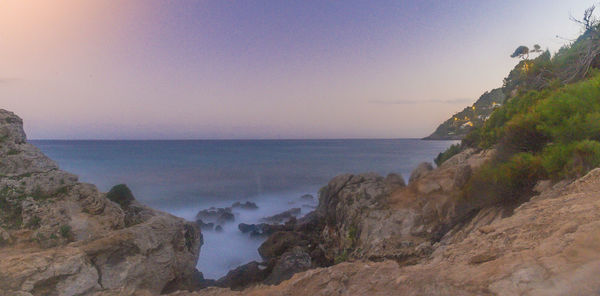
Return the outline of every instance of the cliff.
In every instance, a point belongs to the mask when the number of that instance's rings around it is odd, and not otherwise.
[[[56,164],[32,145],[27,143],[22,120],[14,114],[5,110],[0,110],[0,254],[0,295],[112,295],[157,294],[164,290],[183,288],[194,277],[198,277],[195,267],[202,242],[202,236],[195,224],[142,205],[135,200],[119,204],[110,200],[93,185],[78,182],[77,176],[60,170]]]
[[[436,169],[421,168],[413,173],[414,178],[407,186],[387,185],[385,179],[372,174],[356,176],[346,175],[335,178],[321,191],[320,204],[316,212],[324,221],[317,231],[327,258],[345,253],[345,261],[329,267],[319,268],[297,273],[290,279],[273,286],[261,284],[239,291],[213,287],[195,292],[175,292],[172,296],[259,295],[596,295],[600,288],[597,275],[600,270],[600,202],[597,197],[600,192],[600,168],[572,182],[564,181],[552,185],[543,181],[537,186],[538,194],[514,209],[498,206],[474,207],[455,194],[465,183],[471,170],[480,166],[493,156],[494,151],[477,152],[470,150],[455,156]]]
[[[430,135],[423,140],[461,140],[474,128],[482,126],[484,121],[488,118],[495,109],[503,104],[506,98],[503,88],[497,88],[483,94],[473,105],[466,107],[461,111],[455,114],[438,126],[436,130]]]

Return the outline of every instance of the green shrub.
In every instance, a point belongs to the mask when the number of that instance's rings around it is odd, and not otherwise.
[[[35,201],[44,200],[50,198],[51,196],[45,192],[38,186],[37,186],[31,194],[31,196]]]
[[[20,153],[20,151],[16,149],[10,149],[7,153],[7,155],[16,155]]]
[[[463,192],[464,196],[476,206],[481,206],[497,204],[511,206],[518,203],[531,194],[533,188],[539,179],[546,177],[546,173],[540,158],[530,153],[520,153],[513,156],[507,161],[494,160],[485,164],[476,170],[468,183],[465,187]]]
[[[19,229],[23,225],[22,212],[22,207],[20,202],[9,199],[5,196],[0,195],[0,226],[10,229]]]
[[[349,257],[347,248],[344,251],[334,258],[334,264],[338,264],[347,261]]]
[[[31,217],[26,226],[26,227],[31,229],[35,229],[39,228],[41,223],[41,219],[37,216],[32,216],[34,217]]]
[[[503,131],[502,137],[500,141],[499,149],[500,153],[512,155],[513,154],[523,152],[540,152],[545,145],[549,141],[549,137],[543,131],[538,128],[539,120],[531,116],[517,116],[507,123]]]
[[[72,236],[72,231],[70,226],[68,225],[64,225],[60,227],[59,231],[61,236],[64,238],[70,239]]]
[[[585,140],[572,143],[568,145],[561,144],[549,146],[542,154],[544,168],[548,173],[550,177],[556,180],[563,178],[574,178],[579,177],[596,167],[600,166],[600,142],[592,140]]]
[[[131,202],[135,200],[135,199],[130,189],[124,184],[114,185],[107,194],[107,198],[114,202],[118,204],[123,208],[125,208],[129,206]]]
[[[439,166],[444,162],[453,156],[461,152],[463,147],[459,144],[452,144],[448,149],[443,152],[439,153],[437,157],[434,160],[434,161],[438,167]]]

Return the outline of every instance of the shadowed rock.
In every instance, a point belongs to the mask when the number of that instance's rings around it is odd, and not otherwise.
[[[422,162],[412,171],[409,179],[409,183],[411,183],[423,177],[424,175],[433,170],[433,167],[431,163],[427,162]]]

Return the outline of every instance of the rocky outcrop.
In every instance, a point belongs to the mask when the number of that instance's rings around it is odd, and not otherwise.
[[[240,290],[250,285],[255,283],[262,282],[270,271],[266,265],[255,261],[242,265],[230,271],[223,277],[214,283],[214,286],[227,287],[236,290]]]
[[[301,213],[301,208],[293,208],[272,216],[261,218],[260,221],[263,222],[274,224],[279,224],[288,222],[290,219],[294,219],[300,215]]]
[[[419,179],[434,169],[431,163],[426,162],[422,162],[412,171],[409,179],[409,183],[411,183]]]
[[[27,143],[20,118],[8,111],[0,110],[0,234],[2,238],[0,245],[0,295],[129,295],[143,293],[158,294],[171,283],[182,282],[194,275],[202,237],[195,224],[147,207],[128,197],[122,205],[111,201],[93,185],[78,182],[76,176],[60,170],[56,164],[32,145]],[[186,288],[179,286],[172,290]]]
[[[304,271],[309,269],[312,267],[311,258],[309,254],[301,247],[295,247],[290,250],[282,254],[280,258],[276,263],[269,275],[264,281],[265,284],[278,284],[285,280],[289,279],[296,273]]]
[[[257,285],[240,292],[219,288],[209,288],[195,293],[181,292],[172,295],[176,296],[273,295],[498,295],[597,295],[600,290],[600,282],[597,278],[600,268],[600,201],[600,169],[596,169],[571,184],[563,182],[545,188],[541,193],[510,212],[497,208],[484,208],[466,222],[457,224],[432,246],[430,253],[414,265],[406,265],[394,260],[386,260],[379,262],[360,260],[338,264],[327,268],[319,268],[295,274],[292,278],[274,286]]]

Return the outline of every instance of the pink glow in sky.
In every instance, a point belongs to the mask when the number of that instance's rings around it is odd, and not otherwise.
[[[454,1],[450,4],[429,1],[212,1],[0,0],[0,106],[24,117],[29,138],[60,139],[304,138],[392,138],[425,136],[450,115],[475,101],[483,92],[500,86],[504,77],[517,61],[508,57],[518,45],[540,44],[555,52],[565,41],[554,36],[575,38],[580,29],[569,20],[569,14],[579,15],[594,1]]]

